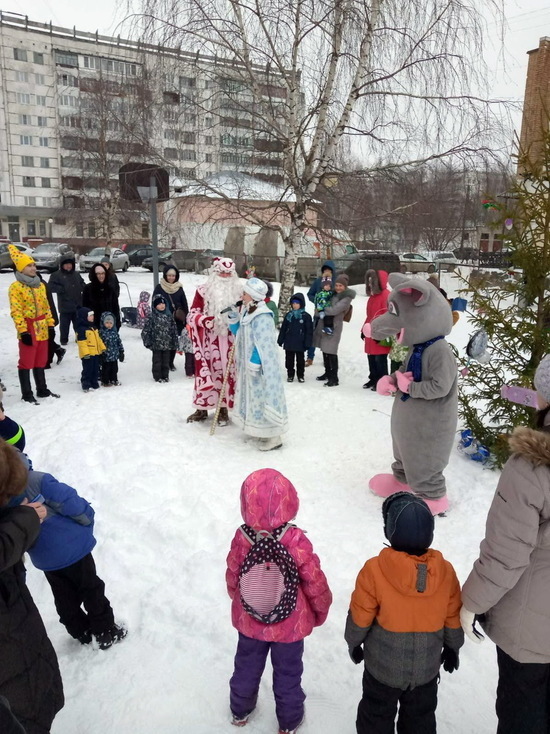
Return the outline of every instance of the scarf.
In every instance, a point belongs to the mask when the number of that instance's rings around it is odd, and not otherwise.
[[[441,335],[425,342],[413,345],[413,351],[407,365],[406,371],[412,372],[414,382],[420,382],[422,379],[422,355],[425,350],[434,343],[444,338],[445,336]],[[404,394],[400,397],[402,401],[406,401],[411,396],[408,394]]]
[[[37,288],[41,285],[41,281],[38,275],[33,276],[29,276],[22,273],[16,270],[15,275],[16,280],[23,284],[32,288]]]
[[[293,309],[287,313],[286,319],[289,321],[292,321],[292,319],[302,319],[305,309],[301,308],[296,310]]]
[[[161,288],[167,293],[171,295],[177,292],[182,286],[179,281],[175,281],[174,283],[170,283],[164,279],[164,276],[160,281]]]

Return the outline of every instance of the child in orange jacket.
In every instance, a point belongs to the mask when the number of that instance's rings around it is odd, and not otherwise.
[[[347,618],[345,637],[352,660],[357,664],[364,660],[363,696],[359,704],[356,724],[358,734],[385,734],[392,731],[399,703],[399,731],[436,734],[435,710],[437,705],[437,689],[440,664],[450,673],[459,668],[458,652],[464,640],[459,618],[461,603],[459,582],[452,566],[439,551],[430,548],[433,539],[434,519],[426,503],[410,492],[398,492],[387,498],[383,505],[384,533],[392,547],[383,549],[379,555],[367,561],[358,575]]]

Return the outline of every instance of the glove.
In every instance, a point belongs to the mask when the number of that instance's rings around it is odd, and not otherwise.
[[[460,612],[460,622],[465,635],[474,643],[478,644],[484,641],[485,637],[476,627],[476,623],[480,617],[467,609],[465,606],[462,606]]]
[[[203,327],[210,330],[213,328],[214,324],[214,317],[207,317],[203,319],[202,324]]]
[[[325,313],[324,311],[320,311],[318,314],[319,319],[324,319],[325,315]]]
[[[378,380],[376,387],[376,392],[381,395],[388,396],[396,392],[397,388],[394,376],[392,375],[385,375]]]
[[[362,332],[365,337],[370,338],[371,338],[372,334],[372,330],[371,325],[370,323],[365,323],[362,328]]]
[[[451,673],[459,668],[459,656],[458,651],[456,651],[444,644],[441,656],[441,662],[445,671]]]
[[[359,645],[353,648],[349,648],[348,650],[351,660],[356,664],[361,664],[364,660],[364,655],[362,646]]]
[[[409,393],[410,385],[413,380],[413,376],[412,372],[404,372],[398,371],[394,374],[396,375],[397,384],[399,388],[403,393],[407,394]]]
[[[48,335],[50,340],[56,339],[55,338],[55,329],[53,326],[49,326],[51,327],[48,327]]]
[[[120,351],[119,356],[119,362],[123,363],[124,361],[125,355],[124,351]]]
[[[20,339],[22,343],[26,346],[30,347],[33,345],[32,338],[31,334],[29,332],[25,332],[20,335]]]
[[[240,313],[236,310],[232,310],[226,314],[227,320],[229,324],[239,321],[240,317]]]
[[[360,333],[361,340],[362,339],[364,341],[366,337],[365,336],[365,335],[362,330]]]

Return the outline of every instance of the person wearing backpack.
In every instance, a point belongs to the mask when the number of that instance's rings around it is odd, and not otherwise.
[[[230,706],[233,726],[246,726],[256,704],[261,678],[269,652],[273,668],[273,689],[280,734],[293,734],[303,721],[305,694],[301,687],[303,663],[304,638],[325,622],[332,600],[332,595],[318,558],[303,531],[290,523],[298,513],[299,503],[296,489],[288,479],[276,470],[267,468],[255,471],[246,478],[241,488],[241,511],[245,524],[238,529],[233,539],[227,559],[226,584],[232,603],[232,622],[239,634],[234,670],[230,683]]]

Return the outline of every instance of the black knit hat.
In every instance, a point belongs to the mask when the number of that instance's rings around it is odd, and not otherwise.
[[[153,296],[152,300],[152,304],[153,308],[156,308],[160,303],[164,303],[165,307],[166,305],[166,300],[162,294],[158,293]]]
[[[386,499],[383,504],[382,511],[384,522],[384,532],[393,549],[415,555],[422,555],[429,548],[433,541],[434,527],[434,519],[432,513],[426,503],[420,498],[409,492],[397,492]]]

